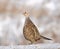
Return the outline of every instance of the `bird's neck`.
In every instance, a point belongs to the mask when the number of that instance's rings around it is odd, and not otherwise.
[[[31,22],[30,17],[27,17],[25,21],[25,24],[29,24],[33,22],[32,21]]]

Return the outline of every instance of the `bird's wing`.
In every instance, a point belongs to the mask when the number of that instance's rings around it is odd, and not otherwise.
[[[40,35],[37,29],[38,28],[34,28],[33,26],[32,30],[34,30],[34,34],[35,32],[34,37],[36,41],[40,39]]]

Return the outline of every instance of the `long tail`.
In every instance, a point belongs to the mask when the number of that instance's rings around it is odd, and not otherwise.
[[[41,36],[42,38],[47,40],[51,40],[53,39],[46,38],[48,37]]]

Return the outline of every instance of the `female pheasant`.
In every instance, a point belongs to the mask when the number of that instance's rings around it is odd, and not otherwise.
[[[30,43],[34,43],[42,38],[48,40],[52,40],[41,35],[40,34],[37,28],[30,19],[29,17],[26,17],[25,23],[23,28],[23,32],[25,39],[29,40],[30,41],[32,42]],[[23,14],[27,15],[26,12]]]

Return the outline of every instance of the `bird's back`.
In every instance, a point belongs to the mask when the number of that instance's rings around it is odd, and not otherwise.
[[[39,40],[40,38],[40,36],[38,31],[36,27],[30,19],[29,17],[27,18],[26,19],[25,24],[23,30],[24,35],[26,39],[30,40],[30,41],[34,39],[36,42],[38,38]]]

